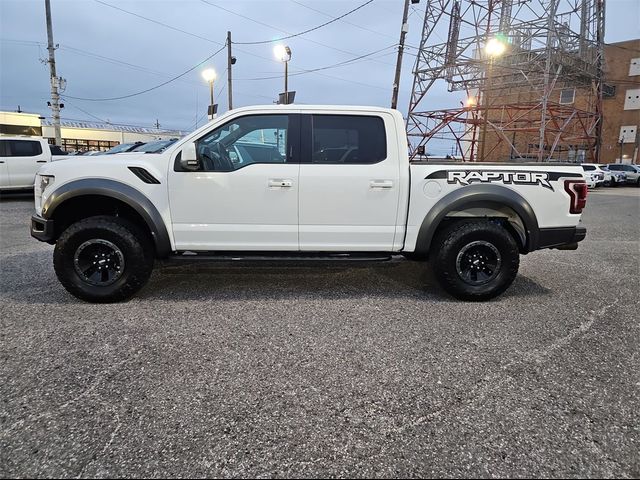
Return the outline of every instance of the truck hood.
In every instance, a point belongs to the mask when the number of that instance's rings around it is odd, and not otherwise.
[[[120,181],[127,181],[131,174],[128,167],[141,167],[147,170],[157,178],[166,177],[167,167],[170,156],[166,153],[154,154],[141,153],[122,155],[101,155],[85,157],[72,156],[63,158],[54,162],[50,162],[43,165],[37,173],[41,175],[52,175],[56,177],[55,184],[86,178],[109,178]]]

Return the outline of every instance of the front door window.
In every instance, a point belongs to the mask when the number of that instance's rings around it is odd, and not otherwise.
[[[287,163],[289,115],[256,115],[242,117],[232,121],[214,130],[197,141],[197,152],[202,170],[227,172],[234,171],[252,164]]]

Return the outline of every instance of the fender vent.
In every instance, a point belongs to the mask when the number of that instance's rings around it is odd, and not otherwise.
[[[145,183],[150,184],[160,184],[160,181],[157,179],[150,173],[145,169],[141,167],[128,167],[135,175]]]

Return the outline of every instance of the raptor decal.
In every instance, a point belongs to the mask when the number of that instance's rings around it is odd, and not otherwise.
[[[549,180],[555,180],[554,176],[548,172],[541,172],[514,170],[449,170],[435,172],[425,178],[446,178],[447,183],[451,184],[468,185],[476,183],[485,183],[500,182],[505,184],[526,185],[538,185],[553,191],[554,189]],[[569,174],[566,176],[573,176]]]

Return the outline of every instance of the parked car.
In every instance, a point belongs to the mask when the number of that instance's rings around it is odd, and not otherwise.
[[[60,160],[66,158],[71,155],[73,155],[71,153],[67,152],[57,145],[53,145],[49,144],[49,148],[51,152],[52,156],[52,161],[55,161]]]
[[[52,155],[47,140],[42,138],[26,137],[0,137],[0,190],[20,190],[33,189],[36,173],[42,165],[52,160]]]
[[[521,254],[548,248],[575,250],[587,234],[580,218],[588,196],[582,169],[576,165],[456,163],[409,161],[403,117],[398,110],[373,107],[292,105],[234,108],[154,156],[142,153],[114,155],[111,162],[99,158],[58,162],[40,169],[35,196],[35,214],[31,219],[31,235],[54,245],[53,260],[55,272],[64,288],[77,297],[91,302],[110,302],[128,299],[148,282],[156,258],[190,261],[220,259],[287,261],[387,261],[394,255],[432,263],[433,273],[445,290],[458,299],[481,301],[501,295],[516,278]],[[265,149],[245,148],[234,161],[238,146],[262,145]]]
[[[598,184],[598,180],[597,175],[595,172],[591,171],[583,171],[583,176],[587,185],[588,189],[593,189],[597,188]]]
[[[138,146],[130,151],[132,152],[155,153],[160,153],[177,141],[179,139],[175,139],[165,140],[161,140],[149,142]]]
[[[601,169],[599,165],[595,164],[591,164],[583,163],[581,166],[585,172],[591,173],[596,183],[596,187],[598,186],[605,185],[605,172]]]
[[[131,143],[126,143],[120,144],[102,153],[107,155],[110,154],[114,154],[118,153],[129,152],[140,146],[144,144],[143,142],[135,142]]]
[[[605,172],[605,186],[609,181],[609,185],[614,186],[625,184],[627,181],[627,177],[626,172],[622,171],[610,170],[608,169],[608,165],[599,165],[601,169]]]
[[[608,170],[613,171],[620,171],[625,173],[627,178],[627,183],[631,183],[636,185],[636,186],[640,187],[640,166],[636,165],[626,164],[608,164]]]
[[[586,171],[595,172],[596,174],[598,186],[603,185],[606,187],[614,187],[620,182],[619,178],[620,176],[618,172],[612,172],[604,168],[607,165],[601,165],[597,163],[583,163],[582,168]],[[600,180],[600,176],[602,179]]]
[[[70,152],[64,151],[61,147],[57,145],[53,145],[49,144],[49,147],[52,155],[59,156],[68,156]]]

